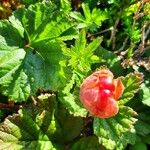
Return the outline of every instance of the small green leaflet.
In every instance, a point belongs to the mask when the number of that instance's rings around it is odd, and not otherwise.
[[[57,13],[56,6],[52,5],[48,7],[43,3],[37,3],[36,5],[32,5],[27,9],[23,8],[16,11],[12,17],[10,17],[9,21],[1,21],[0,24],[0,84],[3,94],[8,96],[12,101],[19,102],[27,100],[28,97],[35,94],[36,91],[40,88],[47,90],[58,91],[65,85],[69,77],[69,73],[65,64],[66,58],[63,54],[61,49],[61,45],[64,45],[63,40],[66,40],[76,38],[77,33],[73,26],[67,18],[61,13]]]
[[[118,115],[112,118],[107,119],[103,119],[95,118],[94,121],[94,132],[99,138],[99,142],[105,147],[109,150],[118,149],[116,150],[121,150],[125,148],[128,143],[133,144],[135,144],[134,143],[136,139],[136,135],[135,130],[133,124],[136,122],[137,118],[136,120],[133,116],[137,114],[129,107],[123,106],[121,106],[119,111]]]
[[[140,89],[140,85],[143,79],[143,76],[142,75],[137,73],[137,74],[132,73],[130,74],[129,74],[125,77],[122,78],[123,86],[124,84],[125,89],[121,98],[119,101],[119,105],[122,105],[126,103],[133,98],[135,93]]]
[[[93,32],[94,30],[95,32],[97,28],[103,24],[101,23],[107,19],[107,12],[105,11],[101,11],[103,10],[97,9],[95,8],[91,11],[88,5],[89,4],[82,3],[82,7],[84,15],[84,17],[80,12],[74,11],[76,12],[72,12],[71,11],[70,16],[75,19],[79,22],[78,27],[79,28],[86,28]]]
[[[65,56],[69,57],[69,66],[70,66],[76,71],[83,72],[83,74],[84,74],[91,70],[91,64],[95,63],[100,61],[98,57],[95,54],[94,56],[94,52],[99,46],[102,41],[102,37],[98,37],[92,41],[92,42],[88,44],[86,38],[86,34],[85,30],[82,30],[79,35],[75,42],[75,46],[73,46],[70,48],[63,47],[63,52]]]

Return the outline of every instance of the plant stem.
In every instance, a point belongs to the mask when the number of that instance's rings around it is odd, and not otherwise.
[[[6,104],[2,103],[0,103],[0,109],[16,109],[17,110],[21,108],[21,106],[19,105],[15,105],[11,103]]]

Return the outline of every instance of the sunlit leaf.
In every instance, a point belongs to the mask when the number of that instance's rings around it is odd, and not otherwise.
[[[103,119],[95,118],[94,121],[94,132],[99,138],[99,142],[105,147],[110,150],[117,149],[124,149],[128,143],[133,144],[135,144],[134,143],[136,139],[136,132],[133,125],[136,121],[136,120],[133,116],[136,114],[131,108],[127,107],[120,107],[119,114],[116,116],[112,118],[107,119]]]
[[[31,5],[28,9],[24,8],[17,10],[11,18],[10,16],[10,21],[1,21],[0,24],[0,83],[3,94],[9,96],[10,99],[17,102],[25,101],[29,96],[34,95],[36,91],[40,88],[48,90],[56,91],[61,89],[65,84],[67,78],[69,74],[65,65],[66,60],[61,50],[61,45],[64,45],[63,41],[72,39],[76,37],[77,33],[73,26],[67,18],[63,14],[57,13],[56,5],[51,4],[49,8],[45,3],[38,3],[35,5]]]
[[[121,105],[124,104],[133,98],[135,93],[139,90],[140,86],[141,83],[143,79],[141,74],[136,74],[132,73],[134,74],[128,74],[126,77],[122,78],[123,86],[124,84],[125,89],[121,98],[119,101],[120,106]]]

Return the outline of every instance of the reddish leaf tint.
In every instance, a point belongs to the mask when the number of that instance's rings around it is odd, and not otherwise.
[[[111,72],[107,69],[103,69],[95,72],[84,80],[81,86],[80,93],[80,97],[82,104],[83,102],[84,107],[88,109],[90,113],[94,116],[102,118],[108,118],[113,116],[117,114],[119,109],[118,106],[117,101],[121,96],[123,92],[124,88],[123,84],[122,83],[121,78],[115,79],[114,78],[112,72]]]

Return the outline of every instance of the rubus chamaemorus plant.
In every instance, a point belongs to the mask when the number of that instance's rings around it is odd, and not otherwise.
[[[146,63],[149,59],[149,35],[150,4],[145,1],[139,1],[133,0],[129,1],[113,0],[104,1],[100,0],[85,0],[81,1],[57,0],[42,0],[34,1],[20,0],[16,7],[13,6],[19,1],[7,0],[5,4],[11,9],[11,12],[6,14],[3,6],[0,6],[1,18],[7,18],[0,21],[0,122],[0,150],[20,150],[24,149],[31,150],[59,150],[63,149],[76,150],[99,150],[102,146],[109,150],[123,150],[129,147],[132,150],[141,146],[146,147],[150,140],[150,125],[149,108],[150,104],[149,97],[150,82],[149,77],[149,65]],[[12,14],[9,18],[8,14]],[[10,3],[12,7],[9,7]]]

